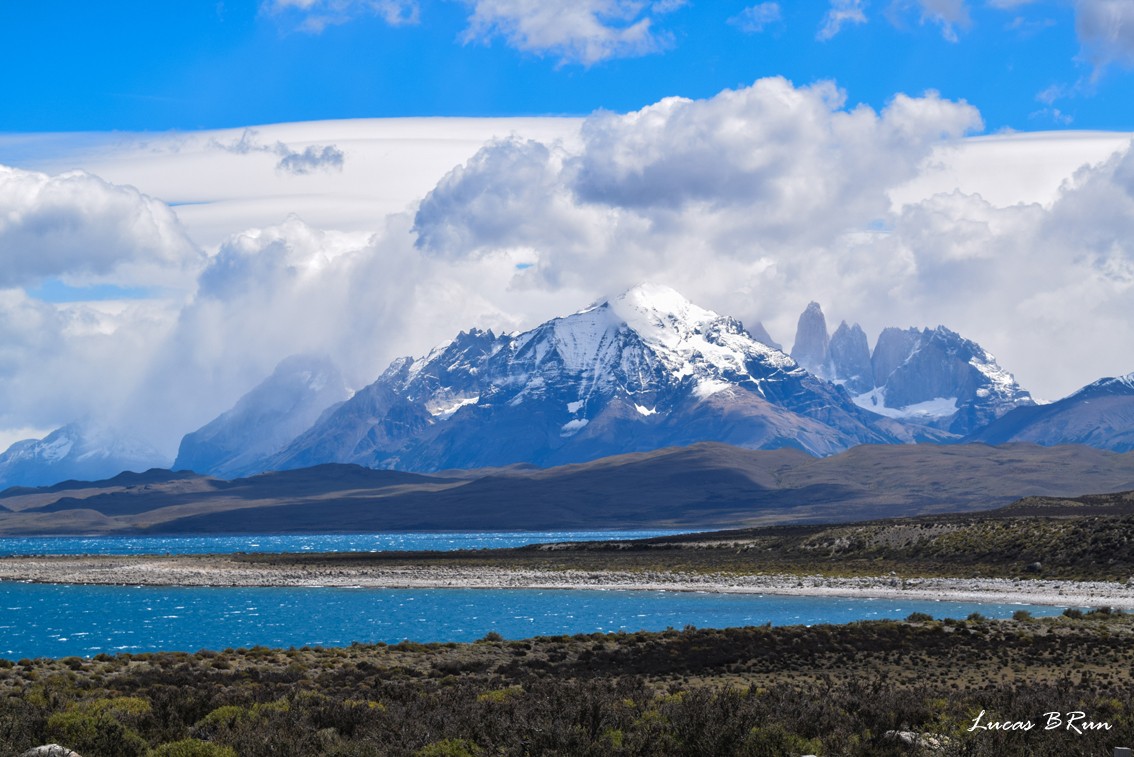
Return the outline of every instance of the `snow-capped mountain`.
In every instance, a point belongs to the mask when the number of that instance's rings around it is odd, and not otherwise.
[[[885,329],[879,337],[872,359],[875,388],[854,398],[859,405],[889,417],[928,424],[961,436],[970,434],[1016,408],[1035,404],[1029,393],[1018,385],[1011,373],[1000,367],[993,356],[977,344],[944,327],[932,329]]]
[[[67,479],[94,480],[109,478],[125,470],[140,472],[157,467],[167,467],[170,461],[146,442],[108,428],[85,422],[76,422],[64,426],[52,432],[42,439],[32,439],[16,442],[0,455],[0,489],[12,486],[37,486],[50,485]]]
[[[528,463],[544,465],[590,460],[606,455],[712,440],[753,448],[797,447],[815,454],[829,454],[863,442],[881,443],[910,440],[901,427],[857,408],[843,389],[811,375],[783,353],[752,337],[738,321],[696,306],[668,287],[645,284],[574,314],[552,320],[524,333],[502,335],[476,330],[464,332],[421,359],[396,359],[378,380],[329,412],[263,467],[292,469],[331,461],[421,471]]]
[[[846,388],[860,407],[893,419],[930,426],[960,437],[971,434],[1015,408],[1035,405],[1029,393],[1020,387],[1011,374],[999,366],[993,356],[976,343],[944,327],[932,329],[883,329],[871,353],[865,333],[857,323],[849,327],[845,320],[828,340],[824,316],[819,305],[812,301],[801,316],[792,355],[807,369]]]
[[[186,469],[226,478],[232,478],[263,471],[262,462],[278,453],[297,436],[315,423],[324,410],[347,399],[351,394],[336,366],[325,356],[295,355],[283,360],[269,377],[241,398],[236,405],[200,429],[183,437],[174,466],[178,470]]]
[[[1011,442],[1027,442],[1048,446],[1063,444],[1081,444],[1121,452],[1134,451],[1134,373],[1122,377],[1101,379],[1058,401],[1045,405],[1021,407],[1006,414],[973,436],[972,441],[999,444]]]

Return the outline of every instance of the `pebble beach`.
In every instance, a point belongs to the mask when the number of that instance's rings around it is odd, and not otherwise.
[[[183,555],[175,556],[45,556],[0,558],[0,581],[71,584],[219,587],[305,587],[559,589],[679,591],[755,594],[867,597],[1033,604],[1078,607],[1106,606],[1134,610],[1134,586],[1129,583],[1033,579],[953,578],[900,578],[893,576],[839,578],[803,575],[744,575],[703,573],[508,569],[489,567],[412,566],[365,566],[339,567],[251,564],[220,555]]]

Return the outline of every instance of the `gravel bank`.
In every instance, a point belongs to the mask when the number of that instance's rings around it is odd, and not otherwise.
[[[822,596],[901,597],[921,599],[1095,607],[1103,605],[1134,610],[1134,585],[1109,582],[997,579],[900,579],[893,577],[853,578],[789,575],[736,575],[657,572],[587,571],[543,571],[526,569],[429,567],[311,567],[251,565],[221,556],[65,556],[0,558],[0,581],[82,584],[223,587],[244,586],[419,588],[503,588],[688,591]]]

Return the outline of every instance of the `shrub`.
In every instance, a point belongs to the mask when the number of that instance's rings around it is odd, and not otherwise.
[[[161,745],[152,751],[149,757],[237,757],[236,753],[232,748],[194,739],[186,739]]]
[[[1033,620],[1033,616],[1031,612],[1026,610],[1017,610],[1012,614],[1012,619],[1016,621],[1029,621]]]
[[[906,619],[907,622],[928,622],[933,621],[932,615],[922,612],[912,612]]]
[[[138,734],[106,712],[88,712],[73,707],[65,711],[52,714],[47,721],[46,735],[50,741],[64,744],[87,757],[141,757],[148,752],[148,745]]]

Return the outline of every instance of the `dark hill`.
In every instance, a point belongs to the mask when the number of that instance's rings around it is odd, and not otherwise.
[[[1134,489],[1134,453],[1121,454],[1085,447],[1044,447],[1031,445],[861,446],[831,457],[817,459],[795,450],[756,451],[710,443],[605,458],[594,462],[544,469],[513,468],[426,475],[334,465],[266,474],[233,481],[171,475],[168,480],[128,487],[100,482],[61,491],[40,490],[4,500],[10,512],[0,512],[0,533],[148,532],[152,533],[425,530],[465,529],[472,530],[667,527],[703,529],[786,522],[840,522],[934,513],[991,510],[1027,496],[1074,497],[1084,490],[1106,492]]]

